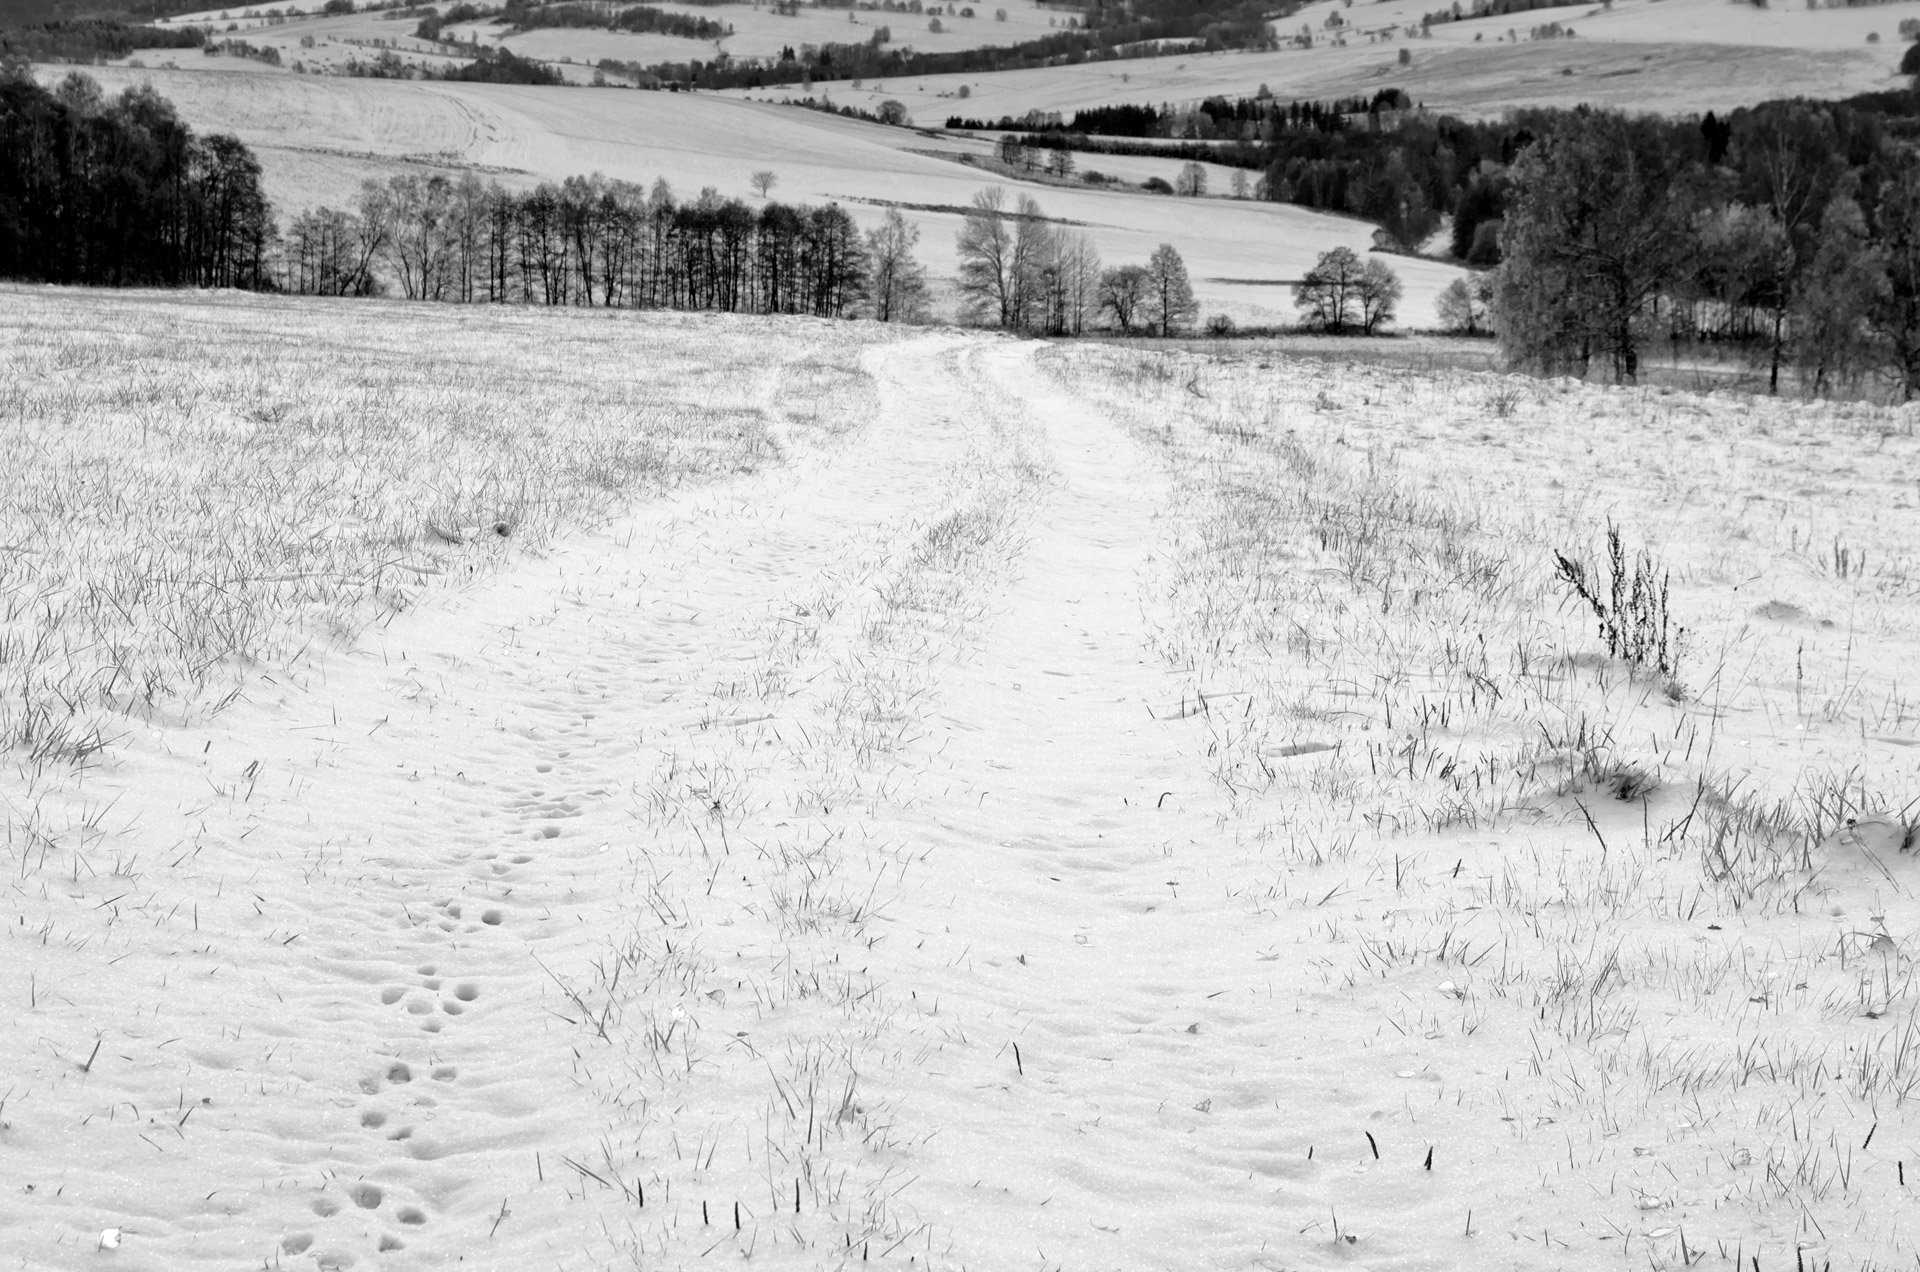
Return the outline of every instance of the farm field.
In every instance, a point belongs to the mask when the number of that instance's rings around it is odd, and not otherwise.
[[[1012,44],[1041,37],[1078,19],[1070,11],[1045,9],[1027,0],[973,8],[973,18],[940,12],[941,31],[930,30],[935,15],[807,7],[786,15],[759,4],[694,5],[663,3],[651,7],[731,25],[735,33],[719,41],[581,28],[546,28],[513,34],[488,19],[447,26],[447,38],[512,49],[517,54],[553,64],[571,79],[584,83],[591,77],[586,65],[607,58],[646,64],[711,59],[721,52],[736,58],[778,58],[784,48],[809,44],[865,42],[883,25],[891,32],[893,46],[931,53]],[[410,60],[438,61],[448,56],[433,43],[412,37],[419,18],[390,16],[386,11],[333,15],[293,12],[291,6],[267,5],[183,14],[159,22],[163,26],[209,25],[224,37],[277,48],[288,68],[298,60],[310,69],[335,68],[351,56],[367,59],[383,46]],[[168,55],[184,67],[185,54]],[[995,19],[996,9],[1006,13],[1005,21]]]
[[[388,11],[325,15],[270,16],[262,9],[250,16],[245,9],[177,16],[153,24],[162,27],[210,25],[218,40],[237,40],[278,51],[284,65],[270,73],[293,74],[296,65],[308,72],[339,72],[349,60],[370,61],[389,51],[407,61],[437,68],[458,60],[431,42],[413,37],[419,19],[392,17]],[[242,56],[209,56],[196,50],[150,50],[121,61],[122,66],[135,62],[164,69],[244,70],[255,74],[268,73],[260,62]],[[582,85],[591,79],[589,68],[555,67]]]
[[[1496,116],[1511,107],[1592,105],[1670,113],[1717,111],[1789,96],[1840,97],[1901,86],[1897,44],[1840,48],[1712,45],[1703,43],[1566,40],[1463,44],[1438,39],[1407,42],[1414,55],[1409,66],[1396,61],[1400,46],[1362,43],[1260,53],[1229,52],[1103,62],[1040,69],[889,80],[883,92],[833,84],[834,101],[873,110],[884,96],[898,98],[922,122],[939,122],[946,114],[993,120],[1037,110],[1067,114],[1084,107],[1120,102],[1195,103],[1209,96],[1253,96],[1263,84],[1278,97],[1329,100],[1396,86],[1430,109],[1471,117]],[[769,97],[768,90],[728,90],[732,95]]]
[[[710,185],[727,197],[749,197],[751,173],[768,168],[780,177],[772,197],[789,202],[841,201],[867,226],[879,221],[884,203],[899,203],[923,231],[918,254],[938,281],[953,278],[960,213],[978,189],[999,179],[955,161],[959,155],[985,153],[983,141],[950,141],[812,111],[748,103],[712,95],[540,89],[499,86],[242,73],[211,74],[97,68],[107,90],[150,80],[198,132],[233,132],[257,152],[268,192],[284,217],[317,205],[350,205],[362,179],[403,171],[475,169],[512,185],[598,172],[647,184],[664,177],[683,199]],[[1286,288],[1225,280],[1296,280],[1320,253],[1340,244],[1364,252],[1371,242],[1371,225],[1275,204],[1219,198],[1176,200],[1146,193],[1035,185],[1031,190],[1048,214],[1086,229],[1109,264],[1145,261],[1160,242],[1173,242],[1186,260],[1203,313],[1226,313],[1242,324],[1290,321],[1294,315]],[[1432,326],[1434,297],[1460,271],[1437,262],[1394,259],[1408,291],[1400,313],[1405,326]],[[1171,179],[1179,164],[1152,160],[1118,164],[1090,155],[1085,165],[1110,171],[1156,165]],[[1229,189],[1224,174],[1210,188],[1224,195]]]
[[[1292,361],[1249,344],[1231,359],[843,323],[6,288],[0,312],[0,427],[16,464],[0,487],[4,665],[0,1137],[21,1186],[0,1192],[0,1240],[29,1267],[682,1267],[720,1256],[782,1267],[1124,1266],[1409,1269],[1898,1265],[1917,1253],[1904,1172],[1916,1149],[1914,770],[1915,412]],[[1614,657],[1555,572],[1559,552],[1604,575],[1607,527],[1671,575],[1665,672]]]
[[[891,33],[891,47],[927,52],[950,52],[980,47],[1009,45],[1040,38],[1065,27],[1078,16],[1066,10],[1046,10],[1026,0],[970,7],[976,16],[965,17],[940,11],[941,32],[930,30],[935,14],[806,7],[788,15],[760,5],[732,4],[717,6],[663,3],[651,7],[732,25],[733,35],[713,41],[651,36],[663,51],[648,58],[654,61],[684,61],[692,58],[711,59],[717,50],[736,58],[778,59],[785,47],[799,48],[803,44],[864,43],[882,26]],[[482,22],[457,25],[448,29],[462,39],[477,34],[483,42],[501,44],[525,55],[543,49],[541,56],[569,55],[577,61],[596,61],[602,57],[633,58],[635,53],[620,51],[631,36],[585,29],[543,30],[503,36],[504,28]],[[1006,21],[995,20],[996,8],[1006,11]]]
[[[1575,40],[1589,40],[1833,50],[1862,50],[1876,33],[1882,43],[1880,55],[1897,54],[1906,41],[1898,33],[1900,22],[1920,18],[1920,0],[1903,0],[1863,7],[1761,6],[1717,0],[1615,0],[1611,5],[1571,6],[1433,24],[1431,37],[1409,40],[1416,51],[1431,44],[1528,39],[1533,28],[1553,23],[1575,29]],[[1375,0],[1348,8],[1335,0],[1320,0],[1273,24],[1282,36],[1310,26],[1317,39],[1331,37],[1363,42],[1369,38],[1405,40],[1405,28],[1419,25],[1423,16],[1452,7],[1423,0]],[[1345,33],[1331,32],[1325,25],[1336,9],[1342,18]]]

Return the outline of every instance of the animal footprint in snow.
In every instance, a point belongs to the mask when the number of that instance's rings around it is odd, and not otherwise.
[[[376,1209],[383,1203],[384,1195],[380,1188],[372,1184],[363,1181],[354,1184],[348,1188],[347,1194],[355,1205],[363,1209]]]

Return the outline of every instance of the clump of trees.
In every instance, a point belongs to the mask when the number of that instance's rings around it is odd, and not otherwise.
[[[1004,187],[991,186],[978,191],[964,217],[957,243],[962,320],[1034,335],[1081,335],[1105,318],[1111,328],[1127,335],[1141,330],[1168,336],[1190,327],[1198,314],[1184,262],[1172,245],[1161,244],[1146,265],[1127,265],[1104,269],[1090,236],[1051,221],[1032,197],[1023,193],[1011,201]]]
[[[91,78],[74,71],[51,91],[35,83],[24,64],[0,62],[0,277],[68,284],[257,287],[267,284],[274,219],[261,187],[259,164],[248,148],[230,135],[196,136],[167,101],[148,87],[129,88],[109,100]]]
[[[1777,392],[1784,373],[1795,374],[1807,392],[1857,391],[1877,377],[1906,400],[1920,392],[1920,172],[1903,119],[1850,106],[1796,101],[1736,112],[1718,129],[1677,129],[1667,123],[1584,109],[1547,119],[1511,165],[1493,310],[1504,348],[1514,364],[1545,372],[1587,374],[1596,364],[1621,381],[1634,381],[1651,343],[1716,344],[1743,352]]]
[[[1336,334],[1354,330],[1371,336],[1393,321],[1404,288],[1399,277],[1383,262],[1375,258],[1364,262],[1350,249],[1340,246],[1322,254],[1293,289],[1294,302],[1308,325]]]
[[[615,9],[598,5],[578,3],[531,5],[522,0],[509,0],[500,17],[514,32],[548,28],[594,28],[637,33],[651,33],[703,40],[720,40],[733,34],[731,25],[710,19],[667,11],[646,5],[631,5]]]
[[[544,63],[514,54],[510,49],[470,44],[466,47],[473,55],[471,60],[442,67],[403,59],[391,50],[384,50],[371,59],[349,58],[341,67],[341,73],[353,77],[385,79],[436,80],[546,86],[560,86],[567,83],[562,75]]]
[[[1022,194],[1010,205],[1005,188],[995,185],[976,192],[958,235],[959,285],[962,319],[1015,331],[1037,334],[1078,335],[1090,326],[1097,314],[1100,259],[1089,235],[1053,224],[1030,195]]]
[[[484,11],[474,4],[463,2],[454,4],[443,11],[429,10],[421,19],[414,32],[416,37],[425,40],[439,42],[446,27],[476,20],[484,15]]]

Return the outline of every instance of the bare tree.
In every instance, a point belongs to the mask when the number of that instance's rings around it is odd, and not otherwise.
[[[1179,195],[1189,197],[1198,197],[1206,194],[1208,182],[1207,170],[1198,162],[1187,162],[1180,169],[1175,182],[1175,192]]]
[[[1920,166],[1908,163],[1883,188],[1876,213],[1878,241],[1885,269],[1885,284],[1867,310],[1867,318],[1885,350],[1887,363],[1903,400],[1910,401],[1920,392]]]
[[[1048,315],[1048,272],[1055,259],[1057,247],[1055,230],[1031,195],[1020,194],[1014,213],[1016,222],[1010,265],[1012,281],[1012,302],[1008,318],[1003,325],[1019,330],[1036,330],[1046,326]]]
[[[1080,335],[1092,321],[1099,304],[1098,289],[1101,267],[1098,251],[1088,233],[1076,232],[1057,233],[1054,269],[1053,306],[1049,329],[1057,334]]]
[[[1110,315],[1114,326],[1124,334],[1132,332],[1143,307],[1149,286],[1149,277],[1145,266],[1129,265],[1105,270],[1099,278],[1099,298],[1101,309]]]
[[[1045,168],[1054,177],[1064,179],[1070,176],[1074,169],[1074,157],[1072,151],[1063,147],[1050,151]]]
[[[1013,262],[1014,236],[1007,226],[1005,188],[992,185],[977,192],[963,220],[956,245],[959,262],[958,287],[961,294],[963,316],[974,322],[997,321],[1000,326],[1015,325],[1017,281]]]
[[[1352,322],[1363,266],[1357,255],[1348,248],[1339,247],[1322,254],[1294,288],[1294,302],[1308,323],[1336,333],[1344,330]]]
[[[1370,336],[1381,326],[1392,322],[1399,302],[1403,295],[1403,286],[1398,276],[1382,261],[1375,259],[1367,262],[1362,269],[1354,294],[1360,309],[1360,320],[1363,331]]]
[[[1144,309],[1148,324],[1163,337],[1190,326],[1198,315],[1198,309],[1184,262],[1173,245],[1164,243],[1156,248],[1147,265],[1148,287]]]
[[[1449,332],[1471,336],[1482,334],[1489,330],[1492,283],[1487,274],[1472,274],[1452,280],[1439,294],[1436,303],[1436,312],[1443,328]]]
[[[768,197],[772,188],[777,184],[778,178],[777,174],[770,170],[759,170],[752,173],[750,178],[751,184],[757,195],[764,199]]]
[[[1810,270],[1795,296],[1793,309],[1794,355],[1803,381],[1816,396],[1840,385],[1855,387],[1874,361],[1873,334],[1865,316],[1887,290],[1884,256],[1870,241],[1864,216],[1855,198],[1845,193],[1834,196],[1825,208]]]
[[[891,208],[881,224],[867,234],[867,246],[870,270],[869,293],[875,319],[885,322],[914,322],[924,316],[926,292],[925,270],[912,255],[920,234],[918,227],[907,221],[897,208]]]
[[[1795,302],[1795,293],[1812,264],[1824,204],[1846,166],[1831,115],[1816,106],[1798,102],[1782,110],[1744,113],[1732,128],[1731,141],[1747,176],[1741,196],[1746,203],[1767,210],[1783,231],[1785,256],[1769,293],[1773,337],[1769,351],[1769,391],[1778,391],[1779,372],[1788,355],[1791,336],[1788,314]]]
[[[362,183],[359,202],[359,214],[353,228],[357,233],[352,260],[347,272],[348,288],[341,294],[370,294],[378,289],[374,277],[374,263],[386,249],[393,233],[394,209],[389,190],[379,182],[369,179]]]

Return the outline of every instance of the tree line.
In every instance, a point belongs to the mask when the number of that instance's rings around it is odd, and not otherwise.
[[[463,47],[472,60],[437,67],[404,59],[392,50],[384,50],[368,60],[350,56],[341,66],[340,73],[348,76],[381,79],[436,80],[558,87],[567,83],[561,74],[544,63],[517,55],[507,48],[473,44]]]
[[[1493,287],[1491,316],[1511,362],[1544,372],[1585,374],[1597,366],[1625,382],[1636,379],[1649,344],[1721,343],[1745,352],[1777,391],[1788,372],[1810,393],[1855,392],[1877,377],[1909,401],[1920,391],[1920,164],[1909,127],[1850,105],[1793,100],[1735,112],[1719,127],[1706,128],[1588,109],[1535,118],[1536,132],[1501,178],[1509,184],[1498,235],[1503,261]]]
[[[849,214],[835,203],[813,208],[768,202],[758,209],[710,190],[691,201],[677,201],[664,179],[649,188],[596,175],[514,192],[467,174],[456,180],[407,174],[364,184],[354,210],[318,208],[293,218],[278,254],[277,286],[297,294],[372,295],[392,281],[408,299],[458,302],[665,308],[846,317],[867,313],[895,322],[920,317],[925,297],[924,272],[911,256],[917,233],[894,209],[881,227],[863,236]]]
[[[1405,109],[1412,103],[1401,90],[1385,87],[1371,96],[1320,101],[1308,99],[1280,101],[1264,91],[1252,98],[1207,97],[1194,106],[1115,104],[1077,109],[1069,121],[1059,112],[1028,111],[1024,116],[1003,116],[996,124],[956,115],[947,118],[947,128],[980,131],[998,129],[1060,134],[1073,141],[1087,137],[1114,137],[1252,141],[1269,138],[1276,132],[1310,129],[1325,132],[1338,132],[1370,125],[1356,122],[1381,111]]]
[[[0,61],[0,277],[67,284],[253,287],[267,286],[274,229],[270,205],[262,193],[259,164],[247,147],[228,135],[197,136],[151,87],[129,88],[110,100],[89,77],[73,72],[51,91],[36,83],[23,62]]]
[[[125,57],[145,49],[184,49],[201,47],[207,40],[206,30],[200,27],[160,28],[101,18],[82,18],[0,28],[0,59],[47,62],[91,62]]]

